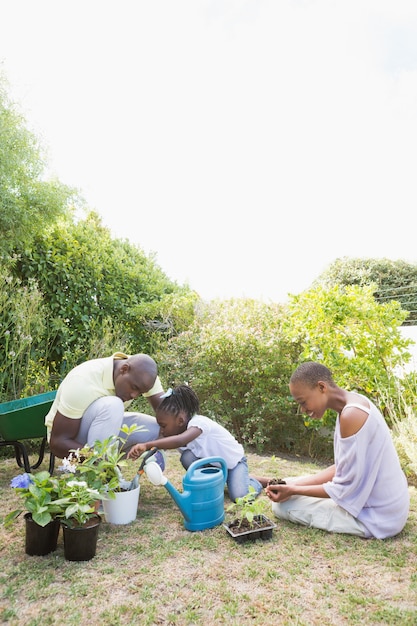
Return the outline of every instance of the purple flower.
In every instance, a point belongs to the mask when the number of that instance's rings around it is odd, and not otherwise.
[[[14,488],[26,488],[26,489],[33,483],[33,479],[32,478],[28,473],[24,473],[23,475],[19,475],[15,477],[11,480],[10,486]]]

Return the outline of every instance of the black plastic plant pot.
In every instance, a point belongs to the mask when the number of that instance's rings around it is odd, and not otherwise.
[[[63,524],[64,552],[65,559],[71,561],[84,561],[91,560],[96,554],[96,549],[99,529],[101,521],[101,517],[97,513],[93,518],[89,519],[84,525],[80,526],[69,527]]]
[[[25,523],[25,552],[29,555],[44,556],[56,550],[60,524],[59,520],[54,520],[50,522],[45,526],[38,525],[32,518],[31,512],[24,515]]]
[[[254,526],[249,529],[245,527],[238,528],[239,519],[224,525],[230,536],[234,539],[236,543],[244,543],[249,541],[262,540],[268,540],[272,538],[273,530],[277,525],[264,515],[256,515],[253,520]]]

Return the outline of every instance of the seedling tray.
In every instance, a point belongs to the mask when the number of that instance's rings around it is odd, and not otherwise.
[[[237,528],[231,528],[230,526],[235,524],[232,522],[228,524],[223,524],[229,535],[234,539],[236,543],[244,543],[250,541],[254,541],[259,539],[264,541],[272,538],[273,530],[277,525],[264,515],[258,515],[253,518],[255,522],[262,525],[262,527],[255,526],[254,528],[241,530]]]

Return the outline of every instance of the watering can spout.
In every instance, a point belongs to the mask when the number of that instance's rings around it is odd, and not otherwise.
[[[182,493],[178,492],[175,488],[164,475],[160,467],[155,463],[151,462],[144,465],[144,470],[150,482],[155,485],[162,485],[166,488],[183,515],[186,521],[191,521],[190,517],[191,517],[191,491],[185,491]]]
[[[185,491],[181,494],[168,480],[164,485],[167,490],[180,510],[186,521],[189,522],[191,521],[191,515],[192,511],[191,506],[191,491]]]

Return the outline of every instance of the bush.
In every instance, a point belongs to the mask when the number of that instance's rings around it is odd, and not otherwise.
[[[348,286],[344,287],[335,286],[329,289],[319,288],[292,297],[285,326],[288,337],[298,342],[301,347],[299,361],[319,361],[331,369],[337,384],[370,397],[379,405],[383,404],[384,399],[381,394],[390,388],[392,379],[397,369],[410,359],[411,355],[407,350],[410,340],[404,338],[399,329],[407,314],[397,302],[378,304],[373,297],[373,287]]]
[[[189,330],[170,340],[167,349],[157,356],[163,378],[170,386],[187,382],[194,388],[199,397],[203,413],[215,419],[232,431],[239,441],[258,450],[268,449],[293,451],[297,440],[303,439],[307,450],[309,437],[301,417],[296,415],[296,407],[289,394],[288,381],[298,354],[297,345],[287,339],[282,329],[286,309],[277,304],[264,304],[254,300],[238,300],[216,301],[201,306]]]
[[[145,303],[153,303],[151,315],[156,316],[158,312],[158,304],[171,294],[186,293],[186,288],[181,288],[167,277],[151,257],[147,257],[138,247],[126,241],[112,238],[110,231],[101,224],[101,220],[94,212],[90,212],[85,219],[74,222],[69,219],[55,225],[36,237],[31,245],[20,251],[14,274],[26,285],[35,278],[43,295],[48,329],[46,349],[62,375],[67,360],[77,351],[84,351],[81,361],[88,358],[88,345],[96,331],[100,332],[100,326],[111,321],[116,336],[123,337],[128,351],[148,352],[151,347],[151,331],[146,324],[146,319],[139,307]]]
[[[22,285],[20,280],[13,277],[8,267],[2,265],[0,269],[0,281],[2,285],[0,292],[0,350],[3,356],[0,362],[0,401],[7,401],[20,398],[27,390],[33,388],[34,393],[41,393],[44,382],[48,379],[48,367],[41,352],[44,327],[45,310],[42,301],[42,295],[39,291],[36,281],[29,281],[27,285]]]

